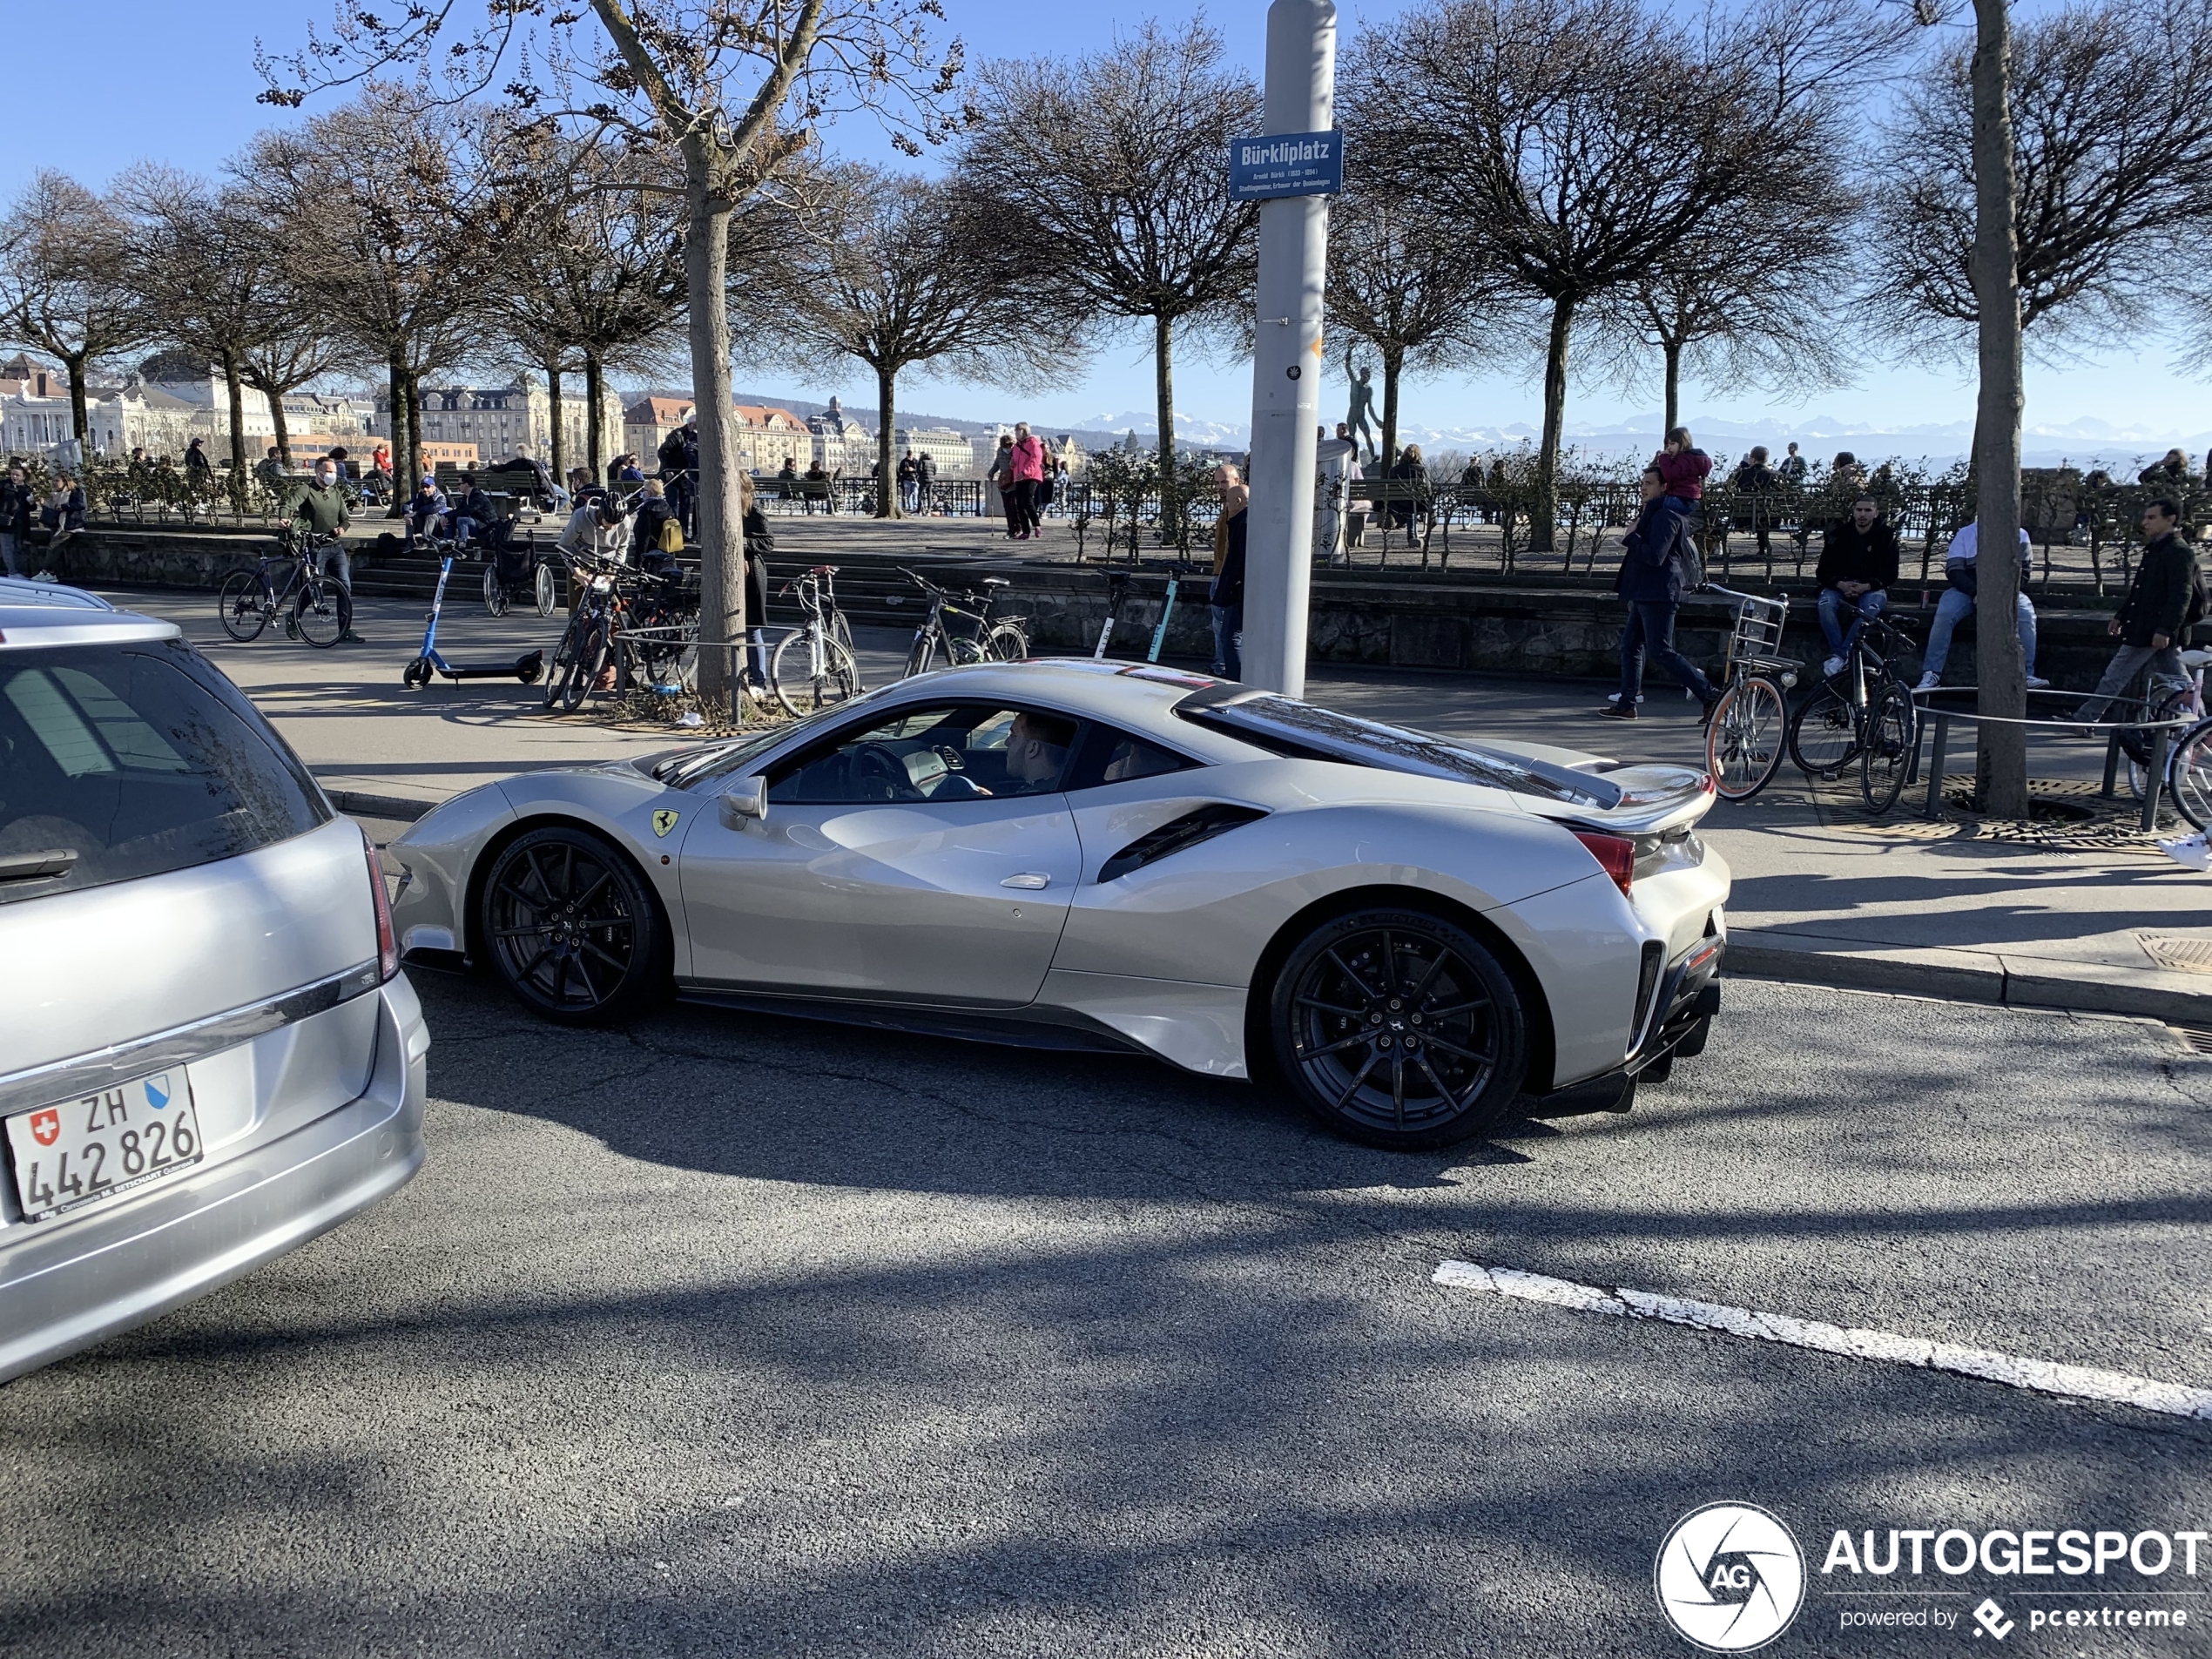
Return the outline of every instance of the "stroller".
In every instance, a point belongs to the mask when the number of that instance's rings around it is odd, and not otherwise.
[[[492,550],[483,575],[483,596],[486,610],[495,617],[507,614],[511,604],[519,599],[532,603],[539,617],[550,617],[556,604],[558,583],[551,562],[538,548],[534,536],[527,533],[518,541],[512,537],[503,538]]]

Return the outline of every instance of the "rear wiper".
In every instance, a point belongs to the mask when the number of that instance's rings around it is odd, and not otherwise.
[[[22,854],[0,856],[0,881],[40,880],[64,874],[70,871],[77,861],[78,855],[74,850],[57,849]]]

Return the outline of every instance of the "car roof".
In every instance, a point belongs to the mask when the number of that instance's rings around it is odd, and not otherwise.
[[[95,594],[64,585],[0,577],[0,653],[83,644],[138,643],[180,637],[181,631],[174,623],[115,608]]]
[[[990,663],[948,669],[898,682],[884,699],[885,705],[947,700],[1001,699],[1042,704],[1062,713],[1105,720],[1140,732],[1148,732],[1215,759],[1245,758],[1254,747],[1222,734],[1211,733],[1175,718],[1175,705],[1195,692],[1231,685],[1213,677],[1150,664],[1078,658],[1034,658],[1015,663]]]

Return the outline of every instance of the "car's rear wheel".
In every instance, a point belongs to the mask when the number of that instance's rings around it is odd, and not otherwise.
[[[663,954],[663,925],[651,894],[631,860],[604,839],[586,830],[551,826],[525,833],[501,851],[482,883],[477,937],[496,974],[521,1001],[544,1017],[568,1023],[593,1023],[621,1018],[649,995],[657,982]]]
[[[1303,1103],[1331,1127],[1356,1138],[1397,1150],[1444,1145],[1480,1133],[1503,1118],[1518,1095],[1526,1067],[1527,1016],[1517,985],[1492,950],[1467,929],[1425,911],[1362,909],[1320,922],[1292,947],[1273,984],[1269,1031],[1276,1065]]]

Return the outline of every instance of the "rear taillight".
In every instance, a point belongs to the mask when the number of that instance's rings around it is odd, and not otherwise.
[[[1592,854],[1624,895],[1629,894],[1637,853],[1635,843],[1628,838],[1601,833],[1579,830],[1573,832],[1575,837]]]
[[[364,847],[374,909],[378,944],[380,982],[393,978],[400,969],[400,954],[381,859],[377,849],[364,835]]]

